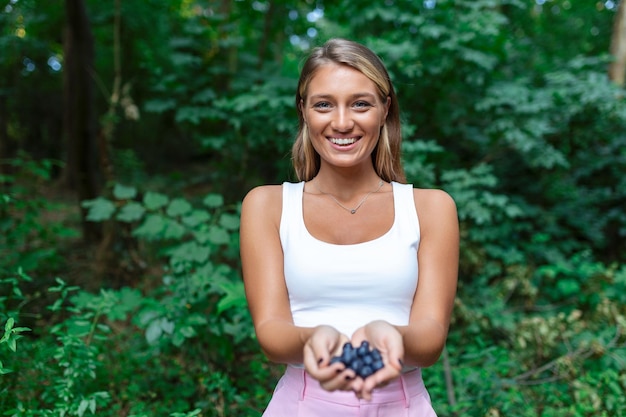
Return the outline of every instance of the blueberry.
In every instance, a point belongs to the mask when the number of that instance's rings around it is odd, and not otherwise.
[[[342,362],[341,357],[337,356],[331,358],[330,363],[331,365],[338,362]]]
[[[344,353],[346,351],[350,351],[354,349],[351,343],[349,342],[348,342],[344,344],[343,349]]]
[[[370,353],[369,344],[367,341],[363,341],[361,345],[357,348],[357,352],[359,356],[363,357],[369,354]]]
[[[341,357],[342,362],[343,362],[346,364],[350,363],[356,359],[357,357],[357,355],[355,351],[354,350],[350,350],[348,351],[344,351]]]
[[[359,359],[357,358],[350,363],[349,367],[353,370],[358,374],[360,370],[363,365],[363,362]]]
[[[341,355],[333,357],[330,362],[332,364],[339,362],[343,363],[347,368],[351,369],[359,376],[365,379],[384,367],[381,355],[377,348],[371,349],[368,341],[363,341],[357,349],[349,342],[344,344]]]
[[[374,372],[374,370],[369,366],[365,365],[360,369],[359,376],[360,376],[364,379],[373,374]]]

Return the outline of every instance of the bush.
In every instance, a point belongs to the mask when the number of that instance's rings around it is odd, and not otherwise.
[[[9,286],[0,311],[7,330],[2,342],[14,350],[10,361],[2,360],[13,372],[2,377],[12,388],[1,391],[0,406],[12,416],[79,415],[95,412],[99,415],[152,416],[156,415],[255,416],[262,409],[276,377],[268,367],[256,343],[238,269],[238,206],[226,207],[220,195],[209,194],[197,208],[184,199],[172,199],[162,194],[146,192],[140,200],[135,189],[117,185],[113,191],[116,200],[97,199],[86,203],[92,221],[117,220],[131,225],[133,236],[145,243],[144,250],[160,259],[161,275],[140,281],[136,288],[103,289],[96,293],[88,292],[57,278],[56,285],[47,290],[57,296],[48,309],[50,315],[15,350],[15,342],[24,329],[13,325],[29,314],[22,307],[28,305],[31,297],[23,294],[21,287],[33,280],[23,272],[5,279],[2,283]]]

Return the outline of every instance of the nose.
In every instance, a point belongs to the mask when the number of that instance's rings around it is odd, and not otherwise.
[[[341,132],[346,132],[351,130],[354,126],[354,121],[348,109],[338,108],[335,113],[332,121],[331,126],[334,130]]]

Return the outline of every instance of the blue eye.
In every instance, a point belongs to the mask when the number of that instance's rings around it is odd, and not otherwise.
[[[331,108],[331,104],[328,102],[317,102],[319,103],[315,103],[313,106],[314,109],[323,110],[327,110]]]
[[[363,109],[371,107],[371,104],[365,101],[356,101],[353,106],[358,109]]]

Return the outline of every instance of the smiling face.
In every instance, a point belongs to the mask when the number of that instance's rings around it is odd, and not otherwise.
[[[387,116],[389,105],[389,97],[384,101],[380,98],[378,89],[373,81],[359,71],[348,66],[331,63],[319,67],[309,83],[304,100],[300,103],[303,117],[307,126],[311,143],[321,159],[321,165],[328,164],[338,167],[355,167],[365,164],[372,165],[371,155],[377,144],[381,129]]]

